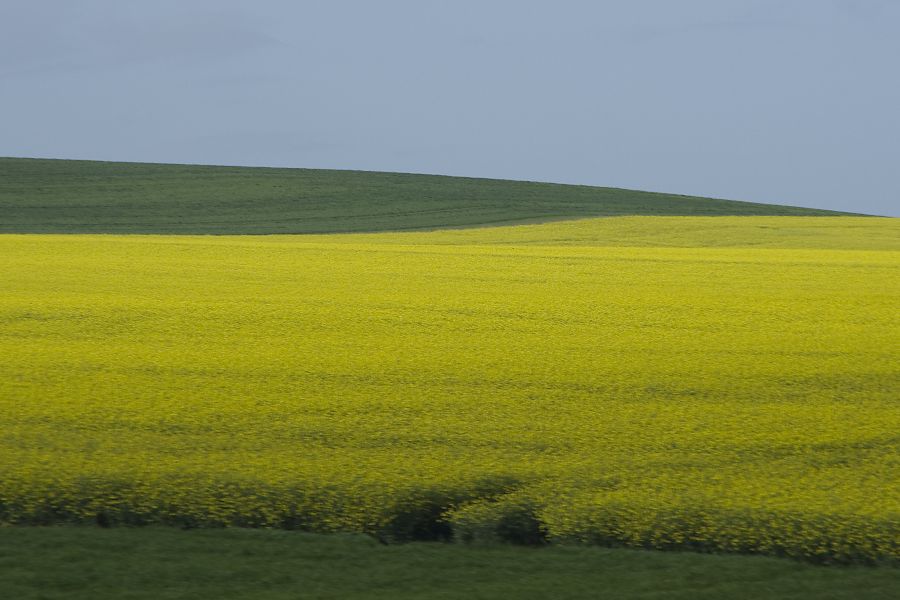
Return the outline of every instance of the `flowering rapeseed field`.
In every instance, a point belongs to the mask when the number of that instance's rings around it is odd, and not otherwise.
[[[82,521],[288,527],[322,531],[366,531],[389,539],[436,538],[573,541],[645,547],[764,552],[823,560],[897,560],[900,555],[899,355],[900,223],[892,219],[761,217],[636,217],[465,231],[296,237],[40,235],[0,235],[0,520],[12,522]]]

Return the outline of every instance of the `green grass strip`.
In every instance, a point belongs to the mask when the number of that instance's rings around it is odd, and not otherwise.
[[[4,598],[23,600],[183,599],[198,598],[273,600],[278,599],[401,599],[456,598],[576,599],[585,598],[648,599],[851,599],[855,600],[892,598],[900,585],[900,569],[860,567],[823,567],[764,557],[651,552],[587,547],[528,548],[511,546],[471,547],[451,544],[419,543],[385,546],[363,536],[325,536],[282,531],[229,529],[184,531],[164,528],[123,528],[105,529],[82,527],[26,528],[0,528],[0,589]]]

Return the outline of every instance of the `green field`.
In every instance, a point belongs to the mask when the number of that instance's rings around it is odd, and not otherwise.
[[[0,596],[14,600],[193,599],[300,600],[510,598],[525,600],[603,598],[622,600],[720,600],[760,599],[873,600],[894,598],[900,581],[899,570],[859,567],[829,568],[770,558],[566,547],[535,549],[509,546],[475,547],[429,543],[384,546],[365,536],[324,536],[282,531],[218,529],[184,531],[160,528],[0,528]]]
[[[317,233],[428,229],[519,223],[599,216],[638,215],[752,215],[797,216],[841,214],[828,211],[607,188],[512,181],[373,172],[297,169],[281,169],[0,158],[0,233],[98,233],[227,234]]]

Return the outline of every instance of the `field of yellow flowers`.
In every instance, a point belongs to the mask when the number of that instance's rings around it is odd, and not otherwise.
[[[900,309],[900,223],[895,219],[827,217],[635,217],[455,231],[290,237],[53,235],[0,235],[0,521],[23,524],[71,521],[284,527],[322,531],[363,531],[390,540],[435,539],[585,542],[638,547],[757,552],[826,561],[900,560]]]

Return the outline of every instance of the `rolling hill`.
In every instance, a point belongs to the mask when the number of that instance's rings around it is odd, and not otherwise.
[[[805,216],[846,214],[822,210],[599,187],[411,174],[354,171],[205,166],[13,158],[0,158],[0,233],[283,234],[419,230],[523,223],[590,217],[633,215],[705,216],[742,215]]]
[[[207,597],[308,597],[477,597],[592,598],[598,588],[618,598],[821,598],[888,598],[897,587],[897,416],[895,407],[899,221],[801,208],[582,186],[373,172],[223,167],[0,158],[0,432],[0,588],[19,598],[156,598],[190,590]],[[815,563],[858,563],[854,568],[831,568],[775,559],[784,555]],[[761,558],[633,549],[768,554]],[[541,552],[497,542],[546,546]],[[467,546],[426,543],[451,539]]]

